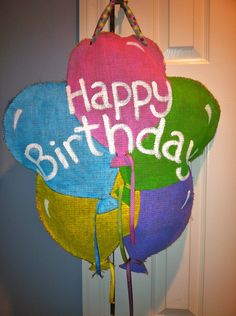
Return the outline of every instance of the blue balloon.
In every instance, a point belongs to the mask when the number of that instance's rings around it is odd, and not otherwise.
[[[118,169],[109,167],[114,156],[109,153],[108,149],[97,142],[91,135],[91,130],[97,126],[89,125],[85,117],[82,124],[78,121],[74,115],[71,115],[68,107],[65,82],[57,83],[48,82],[36,84],[28,87],[18,94],[10,104],[6,111],[4,118],[4,123],[5,141],[10,151],[17,160],[26,167],[35,171],[41,175],[49,187],[58,192],[64,194],[78,197],[97,198],[101,200],[98,204],[98,213],[102,213],[108,211],[117,207],[117,201],[110,196]]]

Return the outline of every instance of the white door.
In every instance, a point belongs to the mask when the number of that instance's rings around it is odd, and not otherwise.
[[[173,246],[148,260],[147,267],[150,275],[133,275],[135,316],[166,315],[225,316],[236,316],[236,151],[235,141],[236,137],[236,125],[234,121],[236,117],[235,101],[236,97],[236,0],[130,0],[129,4],[136,16],[145,35],[158,43],[165,55],[168,75],[188,77],[201,81],[217,98],[221,106],[222,113],[217,134],[213,142],[199,159],[192,166],[193,170],[195,189],[195,197],[192,218],[184,234]],[[92,279],[86,263],[83,265],[83,316],[109,316],[108,290],[109,286],[109,271],[103,280]],[[100,0],[80,0],[80,38],[91,37],[98,18],[102,10],[108,1]],[[128,315],[128,303],[125,272],[116,268],[116,316],[122,316]],[[122,35],[129,35],[132,31],[121,13],[118,17],[116,32]],[[115,262],[117,267],[120,259],[118,253],[115,253]]]

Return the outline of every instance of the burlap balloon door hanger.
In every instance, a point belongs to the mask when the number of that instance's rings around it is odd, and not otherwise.
[[[201,154],[204,148],[214,135],[219,117],[219,107],[213,96],[198,82],[183,78],[166,78],[164,59],[159,48],[150,40],[143,36],[136,20],[125,1],[122,6],[136,35],[122,38],[114,34],[101,32],[115,4],[111,2],[107,7],[100,18],[91,41],[87,40],[82,41],[72,52],[68,63],[67,91],[71,112],[81,121],[92,127],[91,134],[115,156],[111,162],[111,167],[118,167],[125,185],[119,189],[119,198],[130,207],[130,236],[120,238],[121,251],[125,263],[122,267],[126,268],[129,292],[130,314],[133,314],[131,271],[147,273],[144,262],[147,257],[164,249],[176,240],[184,230],[190,217],[193,200],[193,191],[192,178],[188,163]],[[133,223],[134,195],[135,190],[140,192],[140,211],[136,230]],[[124,244],[128,252],[128,259],[124,248]]]
[[[114,307],[115,301],[115,268],[109,257],[119,245],[124,263],[121,267],[126,270],[130,315],[134,314],[131,272],[146,273],[145,260],[150,256],[157,253],[171,245],[183,232],[190,218],[193,201],[193,183],[189,163],[199,156],[215,134],[220,114],[219,105],[211,93],[200,83],[191,79],[166,76],[164,57],[157,45],[151,40],[143,36],[137,22],[126,1],[121,1],[121,5],[136,35],[123,38],[111,32],[101,32],[114,9],[115,1],[110,1],[99,19],[95,32],[91,39],[82,40],[72,51],[68,61],[67,81],[59,83],[41,83],[30,86],[21,91],[8,106],[4,118],[4,129],[5,141],[13,156],[22,164],[37,173],[36,192],[36,204],[41,219],[45,227],[54,240],[70,253],[91,263],[92,274],[102,275],[109,268],[111,276],[110,302]]]

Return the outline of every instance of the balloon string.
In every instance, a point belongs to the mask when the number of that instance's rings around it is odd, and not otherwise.
[[[123,187],[122,185],[119,189],[119,195],[118,212],[118,230],[120,246],[120,250],[124,263],[127,263],[128,260],[126,254],[124,244],[123,237],[123,233],[122,216],[122,203],[123,191]]]
[[[130,233],[131,243],[134,244],[135,242],[135,231],[134,227],[135,207],[135,176],[134,163],[133,159],[131,155],[127,155],[128,160],[131,167],[131,177],[130,196]]]
[[[115,272],[114,265],[110,262],[109,261],[110,273],[110,304],[115,304]]]
[[[127,285],[128,289],[129,303],[129,308],[130,316],[133,316],[133,297],[132,280],[132,276],[131,271],[130,260],[129,260],[126,265],[126,269]]]
[[[96,224],[97,220],[96,222],[97,216],[97,212],[95,212],[94,221],[94,249],[96,265],[96,274],[97,274],[101,277],[102,277],[101,272],[101,268],[100,257],[98,244],[97,237]]]

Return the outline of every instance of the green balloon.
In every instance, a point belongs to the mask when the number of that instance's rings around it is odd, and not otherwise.
[[[135,148],[131,155],[133,157],[135,169],[135,190],[149,190],[164,187],[175,183],[187,177],[189,173],[189,163],[202,154],[206,146],[212,139],[216,131],[220,115],[220,110],[218,102],[210,92],[199,82],[191,79],[178,77],[169,77],[168,79],[172,87],[172,106],[170,112],[160,122],[154,131],[141,141],[141,147],[148,151],[148,154],[140,151],[140,148]],[[130,184],[131,172],[130,167],[121,167],[120,172],[128,188]],[[126,189],[124,200],[128,200],[128,189]]]

